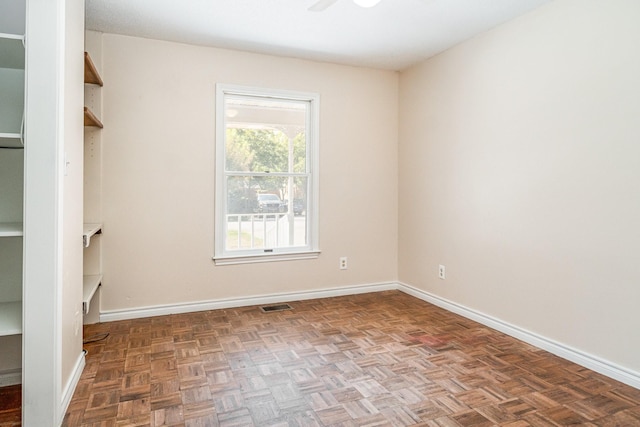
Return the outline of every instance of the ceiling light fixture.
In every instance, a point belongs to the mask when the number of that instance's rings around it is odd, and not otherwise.
[[[353,0],[355,4],[361,7],[365,8],[369,8],[374,6],[378,4],[381,0]]]

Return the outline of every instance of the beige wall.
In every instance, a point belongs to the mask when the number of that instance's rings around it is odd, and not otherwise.
[[[394,73],[114,35],[104,34],[103,39],[103,169],[103,210],[104,232],[102,238],[104,277],[101,297],[102,311],[289,292],[392,281],[397,277],[397,148],[398,75]],[[320,93],[321,98],[320,127],[320,259],[234,266],[214,266],[213,256],[215,83],[245,85]],[[349,269],[341,272],[337,266],[340,255],[349,257]]]
[[[402,73],[400,87],[399,204],[399,277],[401,281],[621,366],[640,372],[640,318],[637,310],[640,299],[640,63],[640,2],[633,0],[559,0],[452,49]],[[447,279],[438,280],[438,263],[447,266]]]

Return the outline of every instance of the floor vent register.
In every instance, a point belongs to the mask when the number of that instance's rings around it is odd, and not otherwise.
[[[288,310],[292,310],[293,308],[288,304],[276,304],[278,305],[274,305],[264,306],[260,307],[261,311],[262,311],[266,313],[282,311]]]

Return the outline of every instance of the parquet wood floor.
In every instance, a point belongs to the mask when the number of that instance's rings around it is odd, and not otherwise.
[[[0,387],[0,426],[6,427],[21,426],[21,385],[14,385],[12,386]]]
[[[361,295],[291,302],[292,310],[265,314],[256,306],[88,325],[84,336],[108,332],[106,340],[86,345],[87,363],[63,423],[67,426],[491,426],[496,425],[513,427],[573,425],[598,426],[640,426],[640,390],[634,389],[469,320],[397,291]]]

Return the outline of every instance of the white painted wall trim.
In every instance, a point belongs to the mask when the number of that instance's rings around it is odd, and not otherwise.
[[[62,391],[62,397],[61,404],[59,412],[59,418],[58,422],[61,425],[76,388],[79,381],[82,373],[85,366],[85,353],[86,352],[82,351],[79,356],[74,367],[71,375],[67,383],[64,387]]]
[[[611,362],[563,344],[517,326],[469,308],[406,284],[398,283],[398,290],[452,312],[514,337],[577,364],[636,388],[640,389],[640,373],[628,369]]]
[[[341,296],[390,290],[398,290],[451,312],[455,313],[530,344],[577,364],[636,388],[640,389],[640,373],[628,369],[606,360],[571,347],[504,321],[485,314],[404,283],[390,282],[386,283],[368,284],[315,290],[303,292],[280,293],[240,298],[232,298],[171,305],[166,305],[100,312],[100,322],[132,319],[145,317],[256,305],[267,304]]]
[[[248,297],[232,298],[168,305],[162,305],[121,310],[101,311],[100,316],[100,322],[104,322],[183,313],[257,305],[267,304],[341,296],[398,289],[397,283],[380,283],[331,288],[300,292],[280,293]]]
[[[13,370],[7,371],[0,373],[0,387],[2,387],[14,385],[21,384],[22,380],[22,370],[20,369]]]
[[[65,0],[28,0],[26,4],[26,68],[25,131],[23,288],[22,382],[23,386],[22,423],[26,426],[48,427],[56,425],[61,394],[61,333],[60,318],[63,250],[61,242],[62,220],[62,186],[63,176],[60,168],[64,163],[62,111],[64,95],[63,91],[64,23]]]

